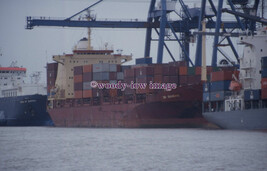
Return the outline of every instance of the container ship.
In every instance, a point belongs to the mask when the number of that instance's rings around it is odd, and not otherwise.
[[[13,61],[10,67],[0,67],[0,126],[48,126],[53,125],[52,121],[46,109],[47,98],[46,91],[46,86],[43,84],[39,84],[38,81],[40,76],[40,72],[37,72],[31,75],[32,83],[29,84],[25,83],[26,72],[26,68],[21,67],[17,67]]]
[[[267,27],[263,27],[257,31],[255,35],[240,36],[240,43],[245,45],[243,54],[240,60],[240,67],[238,71],[229,71],[211,72],[211,81],[204,84],[203,102],[203,116],[210,122],[215,124],[224,129],[235,129],[258,130],[267,130],[267,49],[266,51],[267,43]]]
[[[152,64],[152,57],[136,59],[136,65],[130,66],[123,64],[132,59],[132,55],[113,54],[115,53],[106,46],[103,50],[95,50],[91,45],[89,27],[88,38],[82,38],[74,48],[72,54],[66,54],[53,56],[54,63],[47,64],[48,111],[55,125],[61,127],[106,127],[139,128],[152,127],[156,128],[173,127],[204,127],[209,123],[202,117],[202,100],[203,88],[201,82],[201,67],[188,67],[184,61],[161,64]],[[142,60],[149,60],[151,64],[142,64]],[[121,87],[125,84],[125,88]]]

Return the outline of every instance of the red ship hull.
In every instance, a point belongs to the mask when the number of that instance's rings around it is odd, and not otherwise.
[[[176,89],[169,92],[162,91],[161,93],[150,95],[146,95],[146,99],[142,101],[124,101],[111,103],[107,104],[103,103],[101,105],[83,104],[62,104],[59,106],[48,110],[51,117],[55,125],[59,127],[96,127],[117,128],[121,127],[126,128],[140,128],[149,127],[154,128],[177,127],[203,127],[208,124],[201,114],[202,104],[202,85],[193,85],[191,86],[179,87]]]

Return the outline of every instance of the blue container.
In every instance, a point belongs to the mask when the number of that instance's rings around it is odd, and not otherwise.
[[[267,56],[261,58],[261,63],[262,69],[265,68],[267,68]]]
[[[209,92],[210,90],[210,83],[208,82],[206,83],[204,83],[203,86],[203,92]]]
[[[219,81],[211,82],[210,85],[210,92],[225,91],[229,91],[229,88],[231,81],[227,80],[223,81]]]
[[[204,92],[203,95],[203,102],[207,102],[210,101],[210,93],[208,92]]]
[[[117,64],[110,64],[109,67],[109,71],[112,72],[117,72]]]
[[[263,78],[267,78],[267,68],[262,68],[261,73],[261,77]]]
[[[145,58],[140,58],[136,59],[136,64],[152,64],[152,58],[151,57],[147,57]]]
[[[102,75],[102,80],[109,80],[109,72],[103,72]]]
[[[93,80],[96,81],[102,80],[102,74],[100,72],[96,72],[94,73],[93,74]]]
[[[97,72],[93,73],[93,80],[96,81],[109,80],[109,72]]]
[[[124,73],[122,72],[117,72],[117,79],[119,80],[123,80],[124,78]]]
[[[91,81],[87,82],[83,82],[83,90],[88,90],[92,89],[91,85]]]
[[[244,99],[245,101],[254,100],[260,100],[261,96],[261,90],[245,90],[244,93]]]
[[[122,65],[121,67],[121,71],[124,72],[124,70],[129,69],[131,69],[131,66],[129,65]]]
[[[229,91],[218,91],[216,92],[211,92],[210,95],[210,101],[223,101],[226,99],[224,98],[231,95],[231,92]]]
[[[93,71],[94,73],[99,72],[109,72],[110,68],[110,64],[106,63],[99,63],[97,64],[93,64]]]

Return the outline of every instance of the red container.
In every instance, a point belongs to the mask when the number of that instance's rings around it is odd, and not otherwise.
[[[195,75],[201,75],[201,67],[196,67],[195,70]]]
[[[163,66],[165,65],[161,64],[157,64],[153,66],[154,68],[154,74],[157,75],[162,75],[163,73]]]
[[[117,67],[117,72],[122,72],[122,68],[121,65],[118,64]]]
[[[178,68],[175,66],[174,66],[167,65],[163,67],[163,75],[168,76],[169,75],[173,76],[178,75]]]
[[[174,83],[178,84],[179,82],[179,77],[177,76],[169,76],[169,82],[167,83]]]
[[[261,98],[263,99],[267,99],[267,88],[265,88],[261,90]]]
[[[92,77],[92,72],[87,72],[83,73],[82,77],[82,81],[85,82],[87,82],[92,81],[93,75]]]
[[[263,89],[267,89],[267,78],[262,78],[261,83],[261,88]]]
[[[54,86],[55,84],[55,80],[49,79],[47,81],[47,86]]]
[[[212,72],[211,75],[211,81],[220,81],[231,80],[233,79],[232,76],[234,74],[238,80],[239,75],[239,71],[218,71],[216,72]]]
[[[83,81],[83,76],[81,75],[74,75],[74,83],[82,83]]]
[[[124,72],[124,78],[130,78],[135,77],[135,69],[133,68],[129,69],[125,69]]]
[[[93,70],[92,67],[93,69],[92,64],[88,65],[84,65],[83,68],[83,73],[87,73],[90,72],[90,74]]]
[[[187,77],[187,83],[190,84],[199,84],[201,81],[201,76],[199,75],[191,75]]]
[[[163,76],[163,83],[169,83],[170,77],[171,76]]]
[[[79,90],[81,91],[74,91],[74,97],[77,98],[83,98],[83,91]]]
[[[52,78],[56,79],[57,73],[57,71],[47,71],[47,78]]]
[[[117,72],[109,72],[109,79],[112,80],[117,80]]]
[[[58,63],[48,63],[47,66],[47,71],[57,71],[58,67]]]
[[[57,74],[54,72],[47,72],[47,80],[56,80],[56,78]]]
[[[163,76],[161,75],[154,75],[154,82],[157,83],[162,83],[163,81]]]
[[[116,92],[119,90],[115,89],[109,89],[109,93],[110,97],[116,97],[118,93]]]
[[[207,66],[207,74],[210,74],[212,71],[212,67],[211,66]]]
[[[178,67],[174,66],[169,66],[169,75],[172,76],[177,76],[179,72]]]
[[[129,78],[125,78],[124,81],[124,82],[128,84],[128,85],[131,84],[132,80],[135,84],[136,81],[134,77],[127,77]]]
[[[83,90],[83,98],[89,98],[93,97],[92,90]]]
[[[83,66],[78,66],[74,67],[74,75],[82,75],[83,71]]]
[[[182,85],[187,85],[187,76],[185,75],[180,75],[179,78],[179,84]]]
[[[136,83],[150,83],[151,80],[153,83],[153,78],[155,77],[150,76],[146,76],[144,77],[137,77],[136,79]]]
[[[187,67],[181,66],[179,68],[179,75],[184,76],[188,75],[187,74]]]
[[[136,77],[143,76],[149,76],[150,74],[150,76],[154,75],[154,68],[151,66],[146,66],[144,67],[136,68],[135,73]]]
[[[170,74],[169,67],[169,65],[165,65],[164,67],[163,65],[162,71],[162,75],[167,76]]]

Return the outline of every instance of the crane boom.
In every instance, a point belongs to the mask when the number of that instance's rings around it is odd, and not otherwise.
[[[40,18],[27,17],[27,24],[26,29],[33,29],[33,27],[38,26],[50,26],[71,27],[85,27],[106,28],[159,28],[160,26],[160,22],[156,21],[152,22],[142,21],[133,20],[127,21],[99,21],[93,20],[89,21],[85,20],[66,20],[52,19],[49,17],[38,17]],[[176,32],[183,32],[188,30],[189,29],[193,29],[197,28],[198,21],[190,21],[190,22],[182,20],[181,20],[171,22],[170,23]],[[230,21],[228,22],[224,22],[224,27],[227,28],[239,28],[238,22],[234,22]],[[216,23],[213,21],[208,21],[207,24],[207,28],[214,28]],[[167,23],[166,28],[170,28]]]

